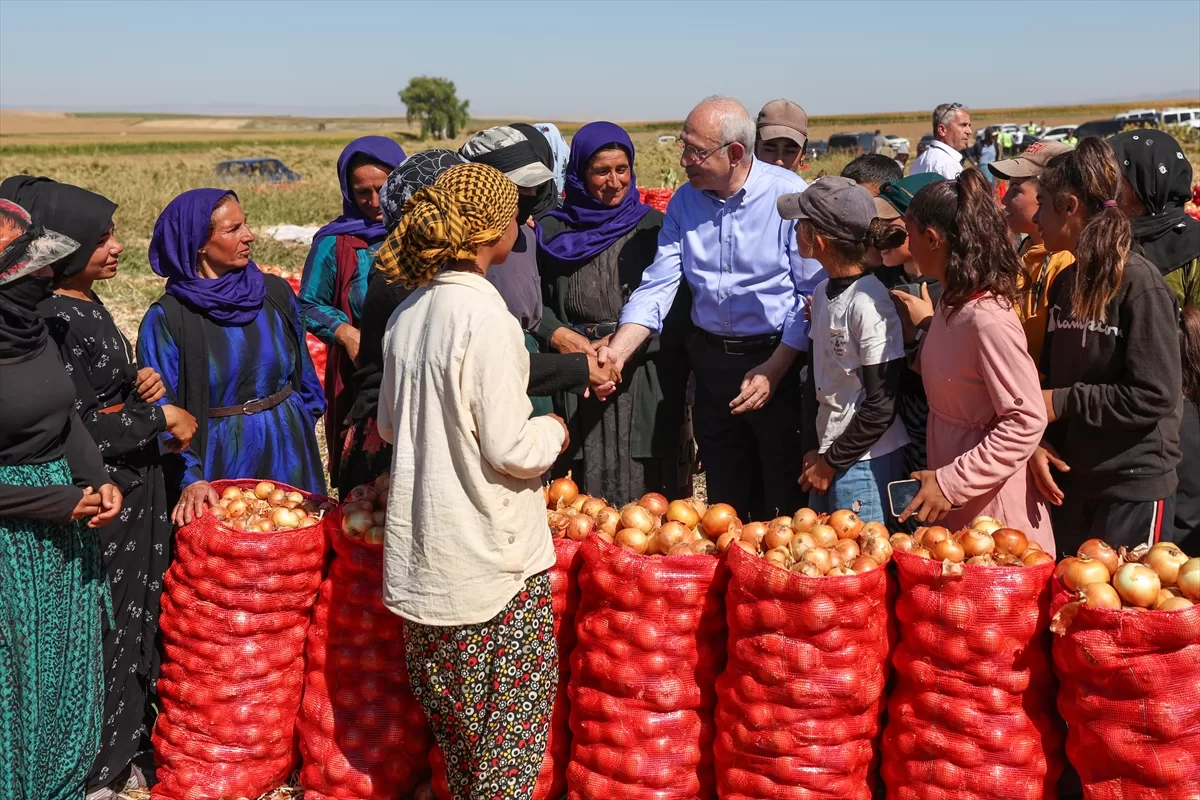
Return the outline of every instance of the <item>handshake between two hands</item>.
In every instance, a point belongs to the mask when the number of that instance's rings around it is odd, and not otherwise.
[[[589,367],[589,391],[594,393],[599,399],[604,400],[611,395],[622,381],[621,370],[623,366],[623,359],[617,359],[608,346],[611,336],[607,336],[594,342],[569,328],[564,327],[557,329],[551,339],[551,344],[556,351],[562,354],[579,353],[586,355]]]

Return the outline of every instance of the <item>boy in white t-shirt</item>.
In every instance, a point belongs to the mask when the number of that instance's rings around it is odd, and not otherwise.
[[[817,511],[854,508],[863,520],[887,523],[887,483],[906,478],[903,450],[909,439],[896,413],[899,382],[906,364],[901,324],[886,287],[863,266],[868,247],[879,247],[890,231],[876,219],[875,203],[868,191],[849,179],[831,176],[819,178],[803,193],[780,196],[777,206],[782,217],[797,220],[797,242],[800,255],[820,261],[829,277],[815,288],[811,305],[811,365],[804,392],[816,413],[806,407],[804,437],[805,457],[799,484],[810,493],[810,505]]]

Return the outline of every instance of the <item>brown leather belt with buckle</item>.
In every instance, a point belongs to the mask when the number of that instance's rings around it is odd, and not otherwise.
[[[282,390],[267,397],[248,401],[242,405],[213,408],[209,410],[209,418],[217,418],[244,415],[248,416],[268,410],[277,406],[293,394],[293,387],[289,385]]]
[[[106,414],[118,413],[124,410],[125,404],[123,403],[118,403],[105,408],[99,409],[99,413]]]
[[[701,330],[703,338],[711,345],[730,355],[750,355],[774,349],[781,340],[781,334],[770,334],[747,337],[723,337]]]

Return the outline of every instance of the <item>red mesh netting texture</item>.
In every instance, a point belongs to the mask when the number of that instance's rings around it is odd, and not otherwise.
[[[899,552],[894,555],[901,586],[895,609],[901,636],[893,657],[896,678],[888,706],[888,721],[884,732],[882,775],[890,797],[899,800],[1036,800],[1055,797],[1055,787],[1063,767],[1063,732],[1055,708],[1056,687],[1051,665],[1049,623],[1051,563],[1034,567],[963,567],[961,576],[943,575],[943,563]]]
[[[580,604],[576,622],[578,641],[571,658],[570,695],[572,750],[568,779],[570,800],[707,800],[715,795],[712,748],[715,731],[716,679],[724,666],[727,631],[723,598],[729,575],[722,562],[711,556],[642,557],[591,535],[581,547]]]
[[[390,800],[411,793],[429,773],[428,753],[432,740],[423,709],[412,694],[407,673],[402,619],[382,605],[383,547],[347,537],[341,531],[341,509],[331,512],[328,528],[335,552],[327,579],[322,582],[308,633],[304,697],[297,722],[303,763],[299,779],[308,800]]]
[[[552,591],[552,607],[554,619],[554,633],[559,652],[559,683],[552,714],[548,744],[532,800],[559,800],[567,791],[567,770],[571,742],[569,722],[568,684],[570,672],[570,655],[576,646],[575,621],[579,603],[578,577],[581,560],[579,553],[582,543],[568,539],[556,539],[554,543],[556,555],[556,563],[549,573]],[[433,790],[438,800],[449,800],[451,796],[445,772],[444,756],[435,744],[429,758],[433,768]]]
[[[157,684],[162,706],[153,731],[158,780],[151,797],[175,800],[215,800],[226,797],[256,797],[284,783],[295,765],[295,715],[300,705],[304,671],[304,641],[325,562],[327,543],[325,523],[293,530],[263,533],[234,530],[219,523],[210,512],[175,532],[175,556],[165,578],[160,625],[164,652],[161,678]],[[214,481],[218,494],[230,486],[252,490],[258,481]],[[276,487],[292,492],[294,488],[276,483]]]
[[[1066,751],[1082,782],[1086,800],[1194,800],[1200,797],[1200,605],[1174,611],[1137,611],[1078,607],[1063,636],[1053,636],[1053,655],[1059,681],[1058,707],[1068,726]],[[1054,612],[1073,599],[1060,581],[1055,581]]]
[[[877,782],[878,742],[886,700],[884,691],[889,671],[888,570],[879,569],[856,576],[814,578],[788,572],[733,546],[726,554],[731,578],[726,598],[729,629],[728,662],[717,683],[716,780],[721,800],[804,800],[822,798],[869,800]]]

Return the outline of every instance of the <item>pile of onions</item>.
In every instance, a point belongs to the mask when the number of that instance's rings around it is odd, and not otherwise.
[[[739,534],[720,537],[717,543],[721,551],[736,546],[782,569],[812,577],[853,575],[877,569],[891,560],[893,549],[885,526],[876,522],[864,522],[852,511],[843,508],[826,515],[819,515],[810,508],[802,508],[790,517],[779,517],[768,523],[755,522],[744,525]]]
[[[716,531],[725,532],[742,526],[732,508],[723,504],[707,507],[697,499],[668,501],[661,493],[650,493],[620,509],[610,506],[605,500],[582,494],[568,473],[566,478],[555,479],[544,491],[547,507],[547,521],[554,538],[581,541],[594,534],[606,541],[641,555],[717,555]],[[712,533],[706,530],[705,523],[712,526]]]
[[[351,490],[345,503],[341,506],[342,516],[342,532],[349,538],[359,540],[374,546],[382,546],[384,537],[386,510],[390,480],[390,474],[386,473],[377,478],[372,483],[359,486]]]
[[[309,527],[318,524],[325,513],[333,508],[333,504],[306,497],[300,492],[278,488],[271,482],[261,481],[252,489],[243,489],[230,485],[223,492],[217,505],[210,508],[210,513],[224,525],[233,529],[263,533]]]
[[[1076,556],[1065,558],[1056,569],[1056,573],[1066,587],[1077,594],[1079,601],[1092,608],[1157,610],[1168,611],[1188,608],[1200,602],[1200,557],[1189,557],[1174,543],[1161,542],[1149,547],[1144,545],[1130,552],[1125,548],[1115,549],[1101,539],[1090,539],[1081,545]]]
[[[891,536],[891,544],[895,550],[939,561],[978,567],[1011,567],[1034,566],[1054,562],[1054,556],[1043,551],[1040,545],[1028,539],[1027,535],[1018,529],[1007,527],[1001,522],[991,517],[982,516],[975,519],[968,528],[955,532],[938,525],[918,528],[913,534],[898,533]]]

